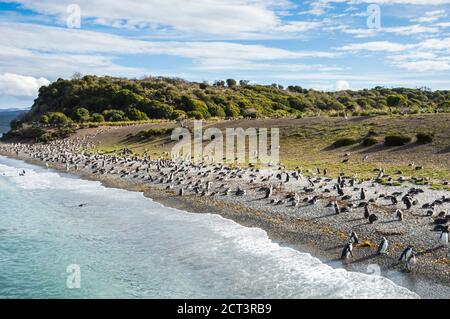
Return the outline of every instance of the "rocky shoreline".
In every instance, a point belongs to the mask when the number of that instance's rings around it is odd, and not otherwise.
[[[382,275],[426,298],[450,298],[450,262],[447,249],[438,242],[439,232],[433,231],[440,212],[448,212],[450,205],[447,201],[433,205],[433,216],[428,216],[429,209],[421,208],[425,205],[450,196],[449,192],[444,190],[433,190],[405,183],[400,186],[386,186],[370,181],[359,181],[343,176],[345,196],[340,196],[334,187],[337,181],[320,174],[302,175],[302,171],[290,172],[279,170],[234,169],[211,165],[194,166],[175,164],[168,161],[144,159],[128,155],[114,157],[89,154],[80,152],[81,147],[86,141],[71,141],[56,142],[48,145],[0,144],[0,154],[75,174],[87,179],[101,181],[105,186],[140,191],[153,200],[164,205],[191,212],[218,214],[249,227],[258,227],[264,229],[272,240],[312,254],[333,267],[343,267],[348,270]],[[404,203],[400,199],[396,205],[388,198],[394,193],[408,194],[412,188],[424,190],[412,197],[418,202],[406,211]],[[412,272],[407,271],[404,264],[398,261],[400,254],[409,245],[413,246],[417,260]],[[341,260],[341,251],[348,241],[350,231],[357,232],[360,243],[354,245],[353,258]],[[379,218],[372,224],[364,217],[364,207],[360,202],[371,202],[369,210]],[[389,239],[389,249],[385,255],[377,255],[377,247],[382,237]],[[403,221],[399,221],[395,213],[400,208],[404,215]],[[341,213],[337,215],[333,203],[337,203]],[[360,198],[361,188],[364,189],[366,200]],[[269,188],[272,194],[265,199]]]

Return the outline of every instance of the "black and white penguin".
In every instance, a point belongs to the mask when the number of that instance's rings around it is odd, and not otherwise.
[[[271,195],[272,197],[273,189],[271,185],[270,187],[266,189],[265,196],[265,198],[269,198]]]
[[[411,200],[408,196],[404,196],[402,199],[403,203],[406,205],[406,209],[409,210],[412,206],[413,204]]]
[[[347,259],[351,257],[353,257],[352,250],[353,252],[353,246],[351,242],[349,242],[344,248],[341,255],[341,259]]]
[[[414,251],[413,254],[412,252],[410,256],[406,261],[406,266],[408,270],[408,271],[412,271],[413,268],[416,262],[416,259]]]
[[[360,243],[359,242],[359,240],[357,234],[353,231],[350,232],[349,242],[356,244]]]
[[[378,218],[375,214],[371,214],[369,217],[369,223],[372,224],[376,221],[378,220]]]
[[[361,188],[360,199],[361,200],[365,200],[366,198],[366,196],[364,188]]]
[[[399,221],[403,221],[403,216],[404,218],[403,212],[401,210],[397,209],[396,212],[396,217]]]
[[[367,219],[369,218],[370,214],[369,205],[365,205],[364,208],[364,218]]]
[[[443,246],[448,246],[449,232],[449,230],[447,229],[443,229],[439,237],[439,243]]]
[[[338,202],[334,202],[334,210],[336,215],[340,214],[341,212],[340,208],[337,203]]]
[[[378,247],[377,254],[385,254],[387,252],[388,246],[389,245],[388,240],[384,237],[383,237]]]
[[[406,262],[410,257],[413,253],[413,249],[412,246],[408,246],[402,253],[400,256],[399,261],[403,261]]]

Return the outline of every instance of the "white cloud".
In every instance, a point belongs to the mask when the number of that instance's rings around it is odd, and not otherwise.
[[[65,76],[69,76],[77,71],[87,74],[106,74],[124,76],[138,76],[152,72],[148,69],[128,67],[118,65],[116,56],[141,54],[150,55],[165,55],[188,58],[198,65],[208,65],[212,68],[213,63],[222,60],[250,61],[253,63],[257,61],[294,60],[306,58],[328,58],[335,57],[337,53],[321,51],[294,51],[264,46],[257,44],[243,44],[227,42],[207,41],[200,42],[156,41],[147,41],[119,36],[111,34],[77,29],[69,29],[29,24],[9,23],[0,23],[0,32],[3,36],[0,48],[0,72],[14,72],[44,76],[52,78]]]
[[[427,60],[421,60],[419,61],[411,61],[401,62],[397,63],[397,66],[411,71],[423,72],[436,71],[445,71],[450,70],[450,63],[445,61]]]
[[[375,42],[370,42],[354,44],[350,44],[339,48],[339,50],[350,51],[363,51],[363,50],[375,52],[394,52],[403,51],[411,47],[411,45],[407,45],[396,43],[385,41],[373,41]]]
[[[290,59],[310,57],[333,57],[334,53],[311,51],[294,51],[276,48],[255,44],[244,44],[214,41],[204,42],[150,41],[138,40],[105,33],[75,29],[69,29],[27,24],[11,24],[0,23],[0,32],[3,36],[1,45],[16,48],[56,52],[68,52],[80,54],[93,53],[126,54],[162,54],[192,58],[216,58],[223,57],[260,60],[283,59]]]
[[[36,96],[38,91],[40,87],[50,84],[50,81],[42,77],[38,78],[11,73],[7,73],[3,74],[0,74],[0,94],[5,95],[23,97],[31,97]]]
[[[335,85],[335,90],[338,91],[348,90],[350,89],[350,85],[347,81],[343,80],[338,80]]]
[[[302,35],[300,33],[319,27],[316,21],[296,21],[284,22],[282,18],[286,9],[294,5],[289,1],[255,0],[199,0],[187,2],[183,0],[94,0],[79,0],[75,2],[80,6],[83,19],[82,23],[89,23],[89,19],[97,24],[115,28],[136,29],[145,29],[155,34],[172,30],[182,34],[199,36],[204,35],[212,35],[223,39],[234,38],[261,38],[265,37]],[[0,2],[19,2],[24,7],[45,15],[57,16],[63,25],[67,18],[67,8],[74,0],[0,0]]]
[[[438,20],[447,16],[447,14],[445,10],[435,10],[433,11],[429,11],[427,12],[422,16],[418,18],[413,19],[411,20],[417,22],[422,23],[429,23],[434,22]]]
[[[317,64],[284,63],[262,63],[242,60],[229,59],[225,58],[223,59],[211,59],[203,60],[193,67],[194,70],[209,71],[249,71],[270,73],[273,72],[283,72],[287,73],[309,71],[324,72],[344,70],[340,67]]]

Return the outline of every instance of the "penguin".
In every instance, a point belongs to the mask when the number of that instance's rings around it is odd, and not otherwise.
[[[375,214],[371,214],[369,217],[369,223],[372,224],[376,221],[378,220],[378,218]]]
[[[402,199],[404,204],[406,205],[406,209],[409,210],[412,206],[413,204],[411,200],[408,196],[404,196],[406,197],[402,197],[404,198]]]
[[[397,209],[396,212],[396,217],[399,221],[403,221],[403,212],[401,210]]]
[[[184,194],[184,189],[182,188],[180,188],[179,192],[179,196],[183,196]]]
[[[360,243],[359,242],[359,240],[357,234],[353,231],[351,231],[350,234],[349,242],[356,244]]]
[[[272,186],[270,186],[270,187],[266,189],[265,197],[266,199],[270,197],[271,196],[273,191]]]
[[[369,206],[370,205],[365,205],[364,208],[364,218],[367,219],[368,219],[370,215]]]
[[[413,253],[413,249],[412,246],[408,246],[401,254],[399,260],[400,261],[402,261],[407,262],[407,261]]]
[[[338,202],[334,202],[334,210],[336,215],[340,214],[341,212],[340,208],[337,203]]]
[[[361,188],[360,199],[361,200],[365,200],[366,198],[366,196],[364,188]]]
[[[415,264],[416,260],[415,253],[413,252],[410,257],[406,260],[406,266],[408,270],[408,271],[412,271],[413,268]]]
[[[449,229],[443,229],[439,237],[439,243],[443,246],[448,246]]]
[[[397,205],[398,203],[398,201],[396,197],[394,196],[392,196],[390,197],[392,205]]]
[[[351,242],[349,242],[344,248],[341,255],[341,259],[347,259],[351,257],[353,257],[352,250],[353,250],[353,246]]]
[[[339,196],[344,196],[344,192],[339,184],[336,185],[337,191]]]
[[[387,252],[388,246],[389,245],[388,240],[384,237],[383,237],[379,245],[377,252],[377,254],[385,254]]]

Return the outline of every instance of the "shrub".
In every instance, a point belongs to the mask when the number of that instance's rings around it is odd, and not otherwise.
[[[357,143],[357,140],[356,140],[352,138],[342,138],[337,140],[333,143],[333,145],[336,149],[337,148],[345,146],[353,145]]]
[[[107,121],[112,122],[126,121],[130,120],[126,117],[124,112],[120,110],[105,110],[104,112],[103,110],[103,115],[106,120]]]
[[[21,121],[17,119],[14,119],[10,121],[10,126],[12,130],[16,130],[22,127],[22,123]]]
[[[48,123],[53,125],[62,126],[66,125],[71,121],[64,113],[58,112],[52,112],[47,114],[48,118]]]
[[[45,133],[41,135],[39,139],[40,142],[47,143],[53,140],[54,140],[54,138],[53,134],[49,133]]]
[[[366,147],[372,146],[377,144],[378,142],[379,141],[375,138],[371,137],[369,137],[365,138],[362,142],[362,145]]]
[[[416,137],[417,139],[417,143],[421,144],[425,144],[432,143],[433,139],[433,134],[425,133],[417,133]]]
[[[39,139],[45,132],[43,129],[37,126],[33,125],[34,126],[28,126],[21,129],[16,132],[16,136],[27,139]]]
[[[128,118],[134,121],[139,121],[148,120],[148,116],[143,112],[135,108],[129,108],[127,111]]]
[[[89,111],[85,108],[78,108],[74,110],[72,117],[74,121],[81,123],[89,121],[90,117]]]
[[[185,112],[181,110],[174,110],[171,115],[171,119],[175,120],[184,119],[187,117],[186,112]]]
[[[105,119],[103,115],[98,113],[93,113],[91,117],[91,121],[94,122],[100,123],[105,121]]]
[[[49,124],[49,118],[48,116],[44,114],[45,115],[42,115],[39,121],[40,123],[45,125]]]
[[[391,135],[385,137],[385,142],[383,143],[387,146],[402,146],[410,142],[411,142],[411,137],[407,136],[399,135]]]

